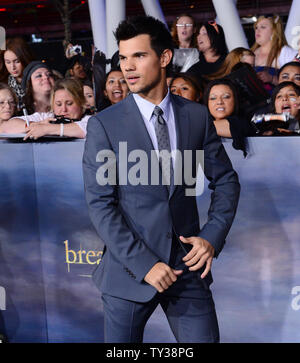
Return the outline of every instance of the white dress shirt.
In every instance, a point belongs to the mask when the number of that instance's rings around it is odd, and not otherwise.
[[[162,109],[163,113],[162,117],[164,118],[168,127],[169,136],[171,151],[176,150],[177,146],[176,132],[174,112],[170,98],[169,91],[165,97],[159,105],[156,105],[138,95],[137,93],[133,94],[134,99],[141,113],[147,130],[152,141],[153,146],[155,150],[158,150],[158,145],[156,136],[155,127],[156,116],[153,115],[154,107],[158,106]],[[171,154],[174,156],[174,153]]]

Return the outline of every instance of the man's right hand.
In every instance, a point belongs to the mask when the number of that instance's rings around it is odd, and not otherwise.
[[[161,293],[165,291],[167,289],[177,280],[177,275],[178,277],[181,273],[182,275],[183,270],[177,270],[173,269],[166,264],[162,262],[159,262],[154,265],[146,275],[144,279],[147,283],[153,286],[157,291]]]

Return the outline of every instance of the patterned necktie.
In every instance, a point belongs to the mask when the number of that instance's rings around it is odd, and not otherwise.
[[[163,177],[164,181],[163,183],[169,187],[172,181],[173,173],[172,158],[169,156],[171,152],[170,142],[169,138],[168,127],[163,117],[162,118],[163,112],[160,107],[156,106],[153,113],[156,117],[155,124],[155,129],[157,140],[158,145],[158,149],[160,153],[160,157],[159,159],[162,170]],[[165,151],[161,153],[162,149]]]

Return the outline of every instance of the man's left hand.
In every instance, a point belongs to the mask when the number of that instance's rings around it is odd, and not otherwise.
[[[201,273],[201,278],[203,278],[207,275],[211,268],[213,258],[215,250],[213,246],[206,240],[200,237],[192,236],[187,238],[180,236],[181,242],[192,245],[193,246],[189,253],[182,259],[189,268],[190,271],[198,271],[206,262],[206,267],[202,274]]]

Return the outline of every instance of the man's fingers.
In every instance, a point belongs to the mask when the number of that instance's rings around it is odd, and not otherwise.
[[[182,270],[178,270],[170,269],[166,275],[159,281],[160,286],[163,288],[163,292],[164,291],[170,287],[173,283],[177,281],[177,275],[179,275],[184,271]]]
[[[202,255],[200,251],[197,252],[190,256],[189,255],[189,254],[185,256],[185,259],[184,257],[183,261],[187,261],[185,263],[186,266],[191,266],[197,263],[202,257],[203,253],[202,252]]]
[[[187,261],[195,257],[197,253],[197,250],[194,248],[193,248],[181,259],[186,262]]]
[[[184,271],[182,270],[177,270],[170,268],[171,269],[167,271],[168,273],[163,278],[164,281],[170,286],[175,282],[177,281],[177,276],[178,276]]]
[[[177,275],[179,275],[184,271],[180,270],[176,270],[170,269],[169,273],[167,274],[163,277],[155,284],[157,286],[153,286],[157,289],[158,292],[162,292],[168,289],[177,279]]]
[[[171,279],[171,276],[168,275],[164,277],[162,281],[162,282],[166,283],[164,284],[168,286],[165,288],[167,288],[172,285],[174,281],[172,277]]]
[[[161,279],[163,280],[160,280],[159,284],[160,284],[163,290],[163,291],[167,289],[168,289],[169,285],[170,286],[166,281],[167,280]]]
[[[187,243],[192,243],[193,241],[193,237],[187,237],[179,236],[179,238],[182,242]]]
[[[173,272],[177,275],[178,275],[182,274],[183,270],[173,270]]]
[[[159,283],[157,283],[153,285],[158,292],[161,293],[164,291],[164,290],[161,284]]]
[[[151,270],[147,273],[144,279],[144,280],[155,288],[158,292],[162,292],[168,288],[177,280],[177,276],[178,276],[184,271],[182,270],[177,270],[173,269],[166,264],[161,262],[159,262],[153,266]]]
[[[204,278],[205,278],[208,273],[211,269],[213,259],[211,258],[209,258],[206,263],[206,267],[202,274],[201,275],[202,280]]]
[[[205,275],[206,277],[206,275],[210,269],[211,265],[212,265],[212,261],[209,260],[213,258],[206,256],[208,255],[203,255],[202,257],[197,263],[190,267],[189,268],[190,271],[198,271],[200,269],[206,264],[206,267],[204,271],[206,272]],[[208,271],[207,269],[208,267]],[[208,262],[209,261],[211,262]]]
[[[184,271],[180,270],[170,269],[172,270],[170,270],[168,275],[172,282],[175,282],[177,280],[177,276],[181,274]]]

